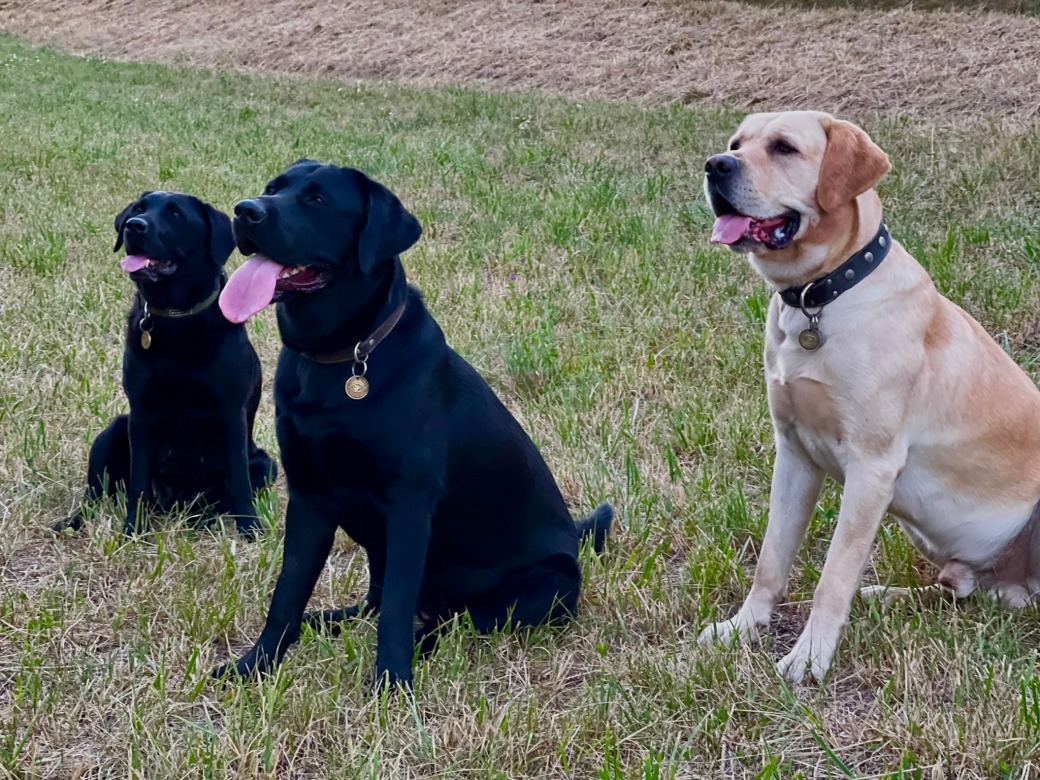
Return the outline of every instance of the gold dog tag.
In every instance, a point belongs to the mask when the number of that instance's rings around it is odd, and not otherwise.
[[[821,332],[814,327],[810,327],[801,331],[798,336],[798,340],[800,347],[807,351],[816,351],[823,343],[823,336]]]
[[[363,376],[353,376],[345,383],[345,391],[347,396],[355,400],[360,400],[367,396],[369,387],[368,381]]]
[[[149,331],[141,331],[140,342],[143,349],[148,350],[152,343],[152,338]]]

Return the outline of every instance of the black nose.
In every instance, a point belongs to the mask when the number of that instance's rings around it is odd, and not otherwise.
[[[148,228],[148,223],[142,217],[134,217],[127,220],[124,226],[124,230],[133,233],[141,234],[146,232]]]
[[[723,178],[729,176],[737,169],[738,165],[737,159],[729,155],[721,154],[710,157],[705,164],[705,171],[709,177],[716,178]]]
[[[239,202],[234,208],[235,216],[249,223],[260,223],[266,218],[267,213],[262,203],[256,200],[250,199]]]

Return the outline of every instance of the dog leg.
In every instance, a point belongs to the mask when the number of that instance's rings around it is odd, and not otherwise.
[[[213,672],[218,679],[230,673],[241,676],[263,674],[280,662],[286,651],[299,637],[303,613],[331,549],[337,525],[317,508],[297,499],[291,499],[287,509],[283,564],[275,588],[265,626],[253,648],[237,662],[226,664]]]
[[[769,519],[752,587],[743,605],[734,618],[711,625],[700,634],[699,641],[729,644],[733,641],[758,641],[760,628],[767,627],[776,605],[783,598],[793,563],[804,536],[822,485],[824,472],[813,464],[797,446],[778,434],[776,455],[771,488]]]
[[[317,630],[325,629],[333,636],[339,635],[343,622],[359,617],[378,613],[381,607],[385,572],[385,550],[368,548],[366,552],[368,558],[370,579],[368,592],[363,602],[339,609],[310,612],[304,616],[303,623]]]
[[[229,424],[227,461],[228,477],[220,504],[219,510],[233,515],[239,533],[248,540],[255,540],[263,530],[253,502],[253,493],[249,470],[249,448],[248,427],[245,415],[240,410],[233,424]],[[234,419],[233,415],[227,415],[229,420]]]
[[[868,561],[884,513],[891,502],[896,477],[905,460],[905,455],[897,462],[871,462],[851,465],[848,469],[837,525],[814,598],[808,622],[794,647],[778,664],[779,673],[794,685],[801,682],[808,668],[810,675],[818,681],[822,680],[831,663],[863,571]]]
[[[128,426],[130,450],[130,473],[127,494],[127,510],[123,533],[129,536],[145,530],[146,520],[144,516],[147,500],[151,498],[151,483],[150,458],[147,435],[142,424],[131,412]]]
[[[387,523],[385,590],[382,599],[382,607],[377,632],[376,689],[398,685],[410,687],[412,679],[412,664],[414,652],[414,624],[430,534],[430,513],[421,509],[408,507],[419,502],[408,502],[404,506],[400,503],[390,511]]]
[[[96,437],[91,447],[88,460],[87,486],[83,498],[83,504],[108,496],[113,496],[121,489],[125,491],[130,469],[130,458],[128,426],[128,415],[121,415],[112,420],[108,426]],[[77,531],[83,527],[82,506],[68,517],[58,522],[52,528],[58,534],[66,528]]]

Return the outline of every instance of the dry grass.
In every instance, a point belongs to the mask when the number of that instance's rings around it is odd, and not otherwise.
[[[794,639],[819,572],[837,503],[833,490],[822,498],[771,643],[735,652],[699,647],[693,639],[707,620],[731,611],[746,590],[763,527],[772,451],[760,366],[765,291],[741,261],[706,244],[711,220],[700,195],[701,161],[720,147],[738,120],[737,113],[548,99],[538,96],[228,74],[74,58],[0,38],[0,582],[0,777],[152,778],[551,778],[587,780],[856,776],[1035,777],[1040,706],[1035,612],[1009,616],[985,601],[907,603],[887,612],[857,603],[832,676],[824,685],[791,692],[772,671]],[[226,209],[300,154],[358,165],[390,185],[423,221],[426,235],[404,260],[452,343],[483,372],[539,443],[576,512],[608,497],[622,516],[603,559],[586,561],[587,585],[578,622],[565,632],[478,640],[460,626],[418,671],[415,700],[372,701],[365,686],[373,667],[374,627],[361,621],[336,638],[308,633],[274,679],[219,690],[206,671],[256,638],[281,561],[278,533],[251,546],[221,528],[198,532],[176,517],[145,538],[126,540],[117,532],[119,508],[105,503],[80,536],[56,539],[46,530],[79,496],[90,438],[126,404],[119,387],[121,327],[131,289],[111,253],[111,216],[143,188],[188,190]],[[1034,376],[1038,374],[1040,202],[1026,171],[1040,167],[1038,128],[998,137],[988,127],[934,133],[886,120],[868,128],[897,163],[882,190],[893,232],[932,270],[940,287],[997,333]],[[365,586],[363,558],[341,538],[311,602],[317,608],[350,602]],[[931,574],[898,530],[886,525],[868,578],[901,585],[927,582]],[[274,452],[270,384],[278,343],[271,311],[250,324],[267,382],[257,439]],[[276,527],[284,509],[281,489],[261,509]]]
[[[382,79],[423,84],[461,84],[508,90],[542,90],[575,98],[631,99],[657,105],[675,101],[758,109],[799,106],[828,110],[862,120],[881,115],[940,125],[998,119],[1017,126],[1035,120],[1040,102],[1040,19],[994,12],[925,12],[905,7],[892,10],[798,9],[727,2],[659,0],[309,0],[184,0],[148,3],[137,0],[8,0],[0,3],[0,29],[75,51],[115,58],[329,75],[347,79]]]
[[[904,9],[920,11],[949,11],[954,10],[976,12],[992,11],[1015,14],[1040,15],[1040,0],[969,0],[741,0],[753,4],[781,8],[809,9],[824,8],[841,8],[853,10],[893,10]],[[704,0],[674,0],[681,3],[700,3]]]

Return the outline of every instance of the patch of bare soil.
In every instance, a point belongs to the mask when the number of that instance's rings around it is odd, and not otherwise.
[[[932,124],[957,124],[978,119],[1006,121],[1018,125],[1034,122],[1040,108],[1040,18],[991,12],[890,10],[795,9],[698,0],[253,0],[0,0],[0,29],[38,42],[117,59],[148,60],[241,69],[260,69],[429,84],[461,84],[508,90],[541,90],[578,98],[633,99],[644,103],[703,102],[757,110],[799,107],[819,108],[855,118],[878,114],[914,117]]]

